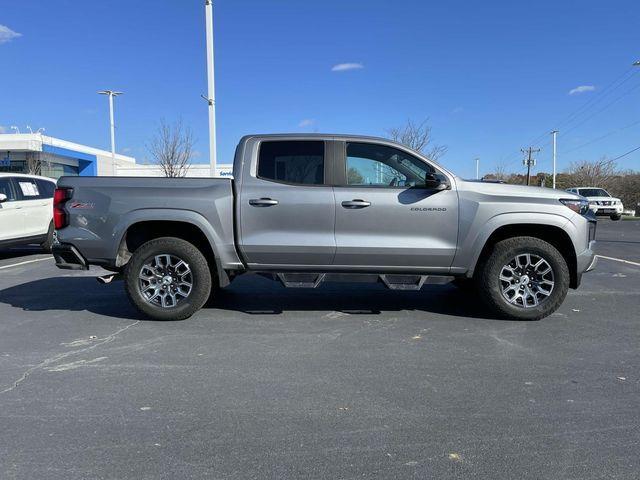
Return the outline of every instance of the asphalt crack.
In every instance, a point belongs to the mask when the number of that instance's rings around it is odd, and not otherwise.
[[[130,324],[117,330],[103,339],[85,348],[64,353],[59,354],[52,357],[48,358],[26,370],[23,374],[8,387],[0,391],[0,395],[11,391],[15,389],[23,382],[34,372],[56,363],[68,357],[84,353],[112,341],[119,335],[130,328],[140,323],[140,319]]]

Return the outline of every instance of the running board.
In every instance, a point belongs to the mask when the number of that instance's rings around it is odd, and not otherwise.
[[[420,290],[426,281],[428,277],[427,275],[380,275],[380,280],[384,283],[386,287],[392,290]]]
[[[324,280],[326,274],[304,273],[276,273],[277,277],[286,288],[317,288]]]
[[[265,277],[280,281],[287,288],[316,288],[324,282],[348,282],[371,283],[382,282],[388,289],[395,290],[416,291],[421,289],[424,284],[445,284],[451,282],[454,277],[441,275],[390,274],[335,273],[317,273],[283,272],[274,273],[260,272]]]

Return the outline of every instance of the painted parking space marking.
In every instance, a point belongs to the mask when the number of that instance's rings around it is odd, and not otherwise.
[[[20,262],[13,264],[2,266],[0,266],[0,270],[2,270],[10,268],[28,264],[47,260],[52,260],[52,257],[47,257],[45,258],[41,258],[30,260]]]
[[[615,261],[640,267],[640,263],[622,259],[600,255],[596,255],[596,257],[613,261]]]

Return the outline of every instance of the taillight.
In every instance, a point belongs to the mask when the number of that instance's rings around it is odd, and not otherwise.
[[[69,223],[68,215],[64,210],[64,205],[72,196],[73,189],[68,188],[56,188],[53,199],[53,217],[55,229],[60,229],[66,227]]]

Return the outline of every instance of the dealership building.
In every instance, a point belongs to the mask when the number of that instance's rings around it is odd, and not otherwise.
[[[137,164],[134,157],[117,154],[113,158],[111,152],[68,141],[63,140],[39,133],[27,134],[0,134],[0,172],[33,173],[57,179],[62,176],[162,176],[162,171],[158,165],[148,164]],[[206,177],[210,176],[209,164],[192,164],[186,176],[201,177]],[[220,176],[231,176],[232,165],[219,165],[216,172]]]

